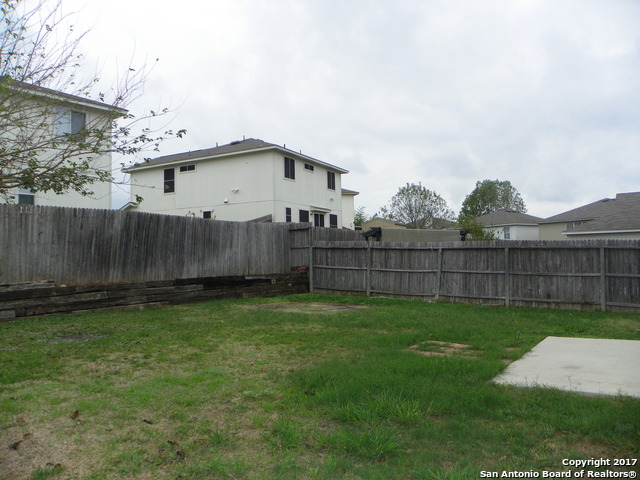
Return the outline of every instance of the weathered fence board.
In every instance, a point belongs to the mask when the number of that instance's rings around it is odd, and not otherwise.
[[[357,232],[315,227],[310,224],[267,224],[218,221],[195,218],[120,211],[15,205],[0,205],[0,283],[30,282],[44,280],[70,285],[143,282],[181,278],[211,277],[220,276],[286,274],[294,267],[309,265],[310,245],[314,238],[322,240],[338,240],[362,238]]]
[[[84,305],[102,301],[91,297],[93,290],[82,289],[93,284],[145,284],[140,289],[149,289],[149,281],[155,285],[157,297],[150,292],[111,293],[110,302],[128,298],[147,301],[170,295],[198,298],[198,290],[172,291],[162,290],[177,279],[284,274],[298,267],[309,267],[309,286],[311,290],[415,297],[456,302],[481,302],[494,304],[631,311],[640,313],[640,241],[566,241],[544,242],[501,241],[477,243],[450,242],[432,243],[367,243],[358,232],[313,227],[308,223],[268,224],[230,222],[129,212],[7,205],[0,205],[0,283],[49,281],[74,287],[73,295],[87,294],[89,298],[77,297]],[[39,283],[14,297],[27,301],[38,296],[34,291],[49,288],[47,283]],[[66,295],[61,290],[52,295]]]
[[[313,263],[311,283],[313,291],[348,291],[370,295],[387,295],[449,300],[453,302],[477,302],[508,305],[533,306],[556,306],[562,308],[616,310],[640,312],[640,241],[590,241],[545,242],[501,241],[477,243],[438,243],[428,244],[375,242],[364,245],[360,242],[315,242],[313,250]]]

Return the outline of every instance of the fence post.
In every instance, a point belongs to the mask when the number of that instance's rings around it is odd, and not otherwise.
[[[505,275],[504,280],[504,288],[505,302],[505,306],[510,306],[510,272],[509,253],[509,249],[507,246],[504,250],[505,255],[504,262]]]
[[[601,310],[606,312],[607,306],[607,283],[606,254],[605,248],[603,245],[600,249],[600,298]]]
[[[442,274],[442,247],[439,247],[438,250],[437,271],[437,275],[435,289],[435,300],[438,300],[440,295],[440,291]]]
[[[313,243],[314,239],[313,230],[313,226],[309,226],[308,247],[309,245],[309,266],[308,270],[309,280],[309,292],[313,294],[314,287],[314,283],[313,279],[314,275],[314,264]]]
[[[365,282],[366,286],[366,296],[369,297],[371,296],[371,285],[372,263],[372,257],[371,244],[369,240],[367,240],[366,264],[366,278]]]

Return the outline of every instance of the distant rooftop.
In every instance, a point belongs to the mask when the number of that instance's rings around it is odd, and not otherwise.
[[[539,223],[545,224],[556,223],[585,222],[567,231],[575,234],[592,232],[629,231],[640,231],[640,192],[618,193],[615,199],[606,198],[548,218]]]
[[[477,221],[483,225],[487,226],[520,225],[538,225],[542,220],[542,218],[510,210],[500,209],[499,210],[477,217]]]
[[[233,141],[228,144],[200,150],[186,152],[159,157],[146,162],[136,164],[126,168],[122,171],[127,172],[157,167],[157,166],[182,163],[190,161],[199,161],[240,154],[254,152],[269,150],[279,150],[284,154],[305,161],[323,166],[341,173],[348,173],[348,171],[339,167],[292,150],[288,149],[284,146],[266,142],[260,139],[249,138],[243,140]]]

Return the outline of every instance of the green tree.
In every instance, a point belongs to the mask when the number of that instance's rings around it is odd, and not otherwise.
[[[362,227],[363,224],[369,219],[365,212],[365,207],[361,207],[363,206],[357,208],[354,214],[354,226]]]
[[[471,219],[502,209],[510,210],[526,214],[527,210],[525,204],[520,194],[512,185],[510,181],[490,180],[484,180],[477,182],[474,190],[467,196],[463,202],[459,218],[460,223],[465,219]]]
[[[460,218],[458,224],[459,222],[460,229],[467,232],[466,241],[485,241],[494,240],[496,237],[495,233],[492,231],[484,229],[483,225],[473,218]]]
[[[62,13],[60,2],[52,4],[45,0],[0,0],[0,10],[2,14],[2,30],[0,34],[0,198],[11,201],[10,190],[14,188],[25,188],[34,191],[52,191],[58,194],[73,190],[85,195],[91,195],[91,185],[95,182],[113,182],[112,166],[96,168],[95,159],[104,155],[118,154],[136,156],[142,152],[157,149],[163,139],[184,135],[185,130],[157,132],[148,127],[152,118],[167,113],[166,109],[136,117],[125,109],[129,104],[140,96],[149,72],[145,66],[139,69],[129,68],[113,87],[99,91],[101,81],[95,74],[83,78],[79,48],[85,33],[76,34],[70,25],[68,16]],[[76,126],[62,134],[56,126],[68,120],[61,120],[62,106],[79,97],[100,108],[104,113],[91,121],[75,116]]]
[[[434,220],[437,219],[452,220],[454,217],[454,213],[448,206],[446,201],[439,195],[435,192],[427,189],[420,183],[416,184],[407,184],[400,188],[390,201],[387,206],[382,207],[380,211],[377,215],[405,225],[410,228],[421,229],[432,227]]]

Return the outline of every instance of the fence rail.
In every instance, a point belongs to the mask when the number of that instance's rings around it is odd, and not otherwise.
[[[556,306],[561,308],[615,310],[640,312],[640,241],[583,241],[534,242],[530,241],[504,241],[473,243],[443,243],[421,244],[405,243],[315,242],[313,248],[312,291],[338,291],[380,295],[415,297],[456,302],[477,302],[524,306]]]

